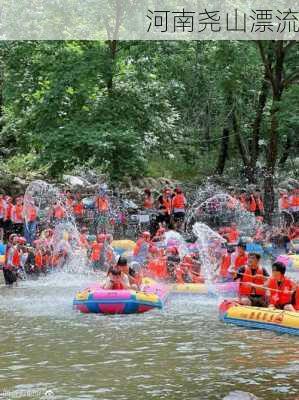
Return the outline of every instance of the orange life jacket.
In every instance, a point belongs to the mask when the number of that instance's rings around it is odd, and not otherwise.
[[[92,244],[92,250],[91,255],[90,257],[92,261],[98,261],[100,260],[103,247],[103,243],[98,243],[96,242]]]
[[[163,197],[163,205],[165,209],[166,213],[170,214],[171,213],[172,205],[171,199]]]
[[[294,296],[294,306],[295,310],[299,311],[299,286],[297,286]]]
[[[291,280],[287,278],[283,278],[281,285],[278,285],[278,281],[271,277],[268,283],[268,288],[271,289],[270,294],[269,303],[276,306],[290,304],[292,301],[292,289],[294,285],[294,284]]]
[[[35,254],[35,266],[39,269],[41,269],[43,266],[43,256],[41,251],[39,250],[37,250]]]
[[[231,257],[229,253],[225,254],[222,257],[220,265],[219,274],[220,277],[226,278],[228,274],[228,270],[230,266],[231,262]]]
[[[84,208],[83,203],[79,202],[73,205],[73,210],[75,215],[79,216],[83,216],[84,210]]]
[[[9,221],[7,220],[11,220],[11,216],[13,205],[10,203],[8,203],[5,208],[4,216],[4,220]]]
[[[173,209],[180,209],[184,210],[185,209],[186,201],[184,194],[180,193],[174,196],[172,200],[172,205]]]
[[[293,207],[299,207],[299,196],[297,195],[292,195],[290,198],[290,206]]]
[[[255,197],[256,206],[256,210],[263,211],[264,211],[264,204],[262,199],[260,198],[262,197],[257,197],[256,199]]]
[[[54,206],[54,217],[57,219],[63,219],[65,215],[65,211],[63,207],[59,205],[55,205],[57,206]]]
[[[12,219],[14,222],[15,223],[22,223],[23,221],[23,206],[22,204],[18,204],[14,206],[12,210]]]
[[[109,207],[109,202],[107,198],[105,197],[98,197],[96,200],[96,204],[98,211],[103,212],[104,212],[108,211]]]
[[[27,219],[28,222],[32,222],[36,220],[37,218],[37,208],[35,206],[29,205],[26,211]]]
[[[3,218],[4,217],[5,209],[5,203],[4,199],[0,199],[0,218]]]
[[[256,203],[256,201],[253,195],[251,195],[250,198],[249,202],[247,207],[248,211],[253,212],[255,212],[257,208]]]
[[[263,270],[260,266],[257,270],[255,275],[252,275],[252,269],[247,266],[246,265],[244,275],[242,276],[240,280],[239,291],[239,295],[242,296],[249,296],[253,294],[256,295],[265,295],[265,289],[251,286],[250,283],[257,285],[263,286],[266,280],[266,278],[263,273]]]
[[[227,236],[226,234],[228,242],[229,243],[236,243],[238,241],[239,237],[239,235],[240,235],[238,230],[230,228],[228,231]]]
[[[232,263],[233,261],[233,266],[235,270],[237,270],[241,267],[246,265],[248,261],[248,254],[246,253],[242,255],[236,254],[238,253],[233,253],[232,257],[231,258]]]
[[[279,207],[282,211],[283,210],[289,209],[289,205],[290,206],[288,197],[281,197],[279,200]]]
[[[13,248],[12,258],[11,260],[12,266],[17,267],[21,266],[20,265],[21,259],[21,254],[19,250],[20,249],[15,248],[14,250]]]
[[[111,290],[124,290],[125,288],[124,284],[121,282],[113,282],[112,285]]]
[[[168,274],[167,271],[167,262],[165,257],[161,257],[150,261],[147,266],[149,272],[154,276],[158,278],[166,278]]]

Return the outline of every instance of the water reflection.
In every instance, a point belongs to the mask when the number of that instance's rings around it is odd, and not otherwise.
[[[295,399],[299,394],[299,361],[298,338],[264,331],[255,331],[224,325],[217,319],[217,299],[193,298],[172,299],[162,311],[157,310],[143,315],[117,316],[83,315],[74,312],[71,307],[72,299],[76,290],[88,284],[90,277],[67,276],[48,277],[39,281],[22,283],[21,287],[12,290],[1,287],[0,302],[0,312],[2,319],[0,331],[0,383],[2,391],[53,390],[56,399],[189,399],[221,399],[230,392],[238,390],[252,393],[261,399]]]

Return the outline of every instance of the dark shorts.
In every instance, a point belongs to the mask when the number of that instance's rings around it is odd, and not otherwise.
[[[174,221],[183,221],[185,217],[185,213],[183,212],[177,212],[173,214]]]
[[[11,285],[15,282],[17,281],[17,277],[16,273],[8,269],[4,268],[3,271],[4,278],[6,286],[7,285]]]
[[[268,303],[265,297],[263,296],[251,295],[253,296],[249,296],[249,300],[251,301],[251,305],[254,307],[268,307]]]

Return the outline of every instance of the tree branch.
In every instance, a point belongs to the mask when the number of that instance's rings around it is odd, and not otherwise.
[[[271,67],[271,64],[267,58],[265,53],[264,48],[261,41],[256,41],[258,48],[259,48],[261,57],[263,62],[267,77],[268,77],[270,81],[273,88],[274,90],[275,88],[275,82],[273,74]]]

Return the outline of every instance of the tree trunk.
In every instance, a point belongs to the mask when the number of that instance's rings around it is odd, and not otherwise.
[[[228,128],[224,128],[222,133],[222,137],[219,155],[217,165],[215,171],[216,174],[221,175],[223,174],[225,166],[226,161],[228,156],[229,136],[229,130]]]
[[[286,142],[284,146],[283,152],[279,161],[279,166],[283,167],[285,164],[290,154],[290,151],[292,146],[292,142],[290,133],[288,133],[287,136]]]
[[[257,107],[255,120],[252,127],[252,132],[251,153],[251,157],[250,164],[252,172],[252,177],[255,181],[255,175],[256,165],[259,155],[259,150],[260,130],[264,111],[267,99],[269,85],[265,77],[264,77]]]
[[[110,51],[110,56],[111,60],[110,69],[108,75],[107,85],[108,93],[111,95],[113,92],[113,82],[115,71],[115,67],[117,48],[117,41],[115,40],[109,40],[108,43]]]

